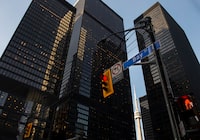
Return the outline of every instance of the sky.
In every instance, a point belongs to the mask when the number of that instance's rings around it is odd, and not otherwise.
[[[161,4],[184,30],[197,57],[200,62],[200,46],[199,48],[200,38],[199,34],[200,32],[200,0],[101,0],[106,4],[112,9],[120,16],[124,19],[124,28],[127,29],[134,27],[133,20],[139,16],[154,4],[159,1]],[[1,56],[18,25],[25,12],[30,4],[31,0],[0,0],[0,20],[1,18],[0,25],[0,56]],[[138,98],[142,96],[146,95],[146,90],[144,85],[144,81],[142,73],[141,66],[132,66],[128,69],[130,69],[131,85],[135,85],[137,96]],[[129,59],[136,55],[138,52],[136,38],[134,33],[127,42],[128,58]],[[76,0],[66,0],[73,5]]]

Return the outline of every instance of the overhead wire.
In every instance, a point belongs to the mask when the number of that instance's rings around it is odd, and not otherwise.
[[[126,40],[127,42],[135,33],[136,32],[131,32],[133,33],[129,35]]]
[[[132,47],[130,46],[138,40],[136,39],[132,41],[127,45],[127,49],[130,47]]]

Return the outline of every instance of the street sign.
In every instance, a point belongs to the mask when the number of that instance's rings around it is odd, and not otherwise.
[[[124,78],[123,74],[122,65],[122,61],[120,61],[118,62],[111,67],[111,71],[112,79],[113,84],[114,84],[123,79]]]
[[[130,59],[124,62],[123,64],[123,68],[124,70],[131,66],[132,65],[133,65],[140,60],[144,59],[146,57],[150,54],[152,53],[154,48],[153,49],[153,44],[151,44],[151,45],[142,50],[136,55]],[[160,45],[158,41],[154,43],[154,44],[157,50],[158,49],[160,48]]]

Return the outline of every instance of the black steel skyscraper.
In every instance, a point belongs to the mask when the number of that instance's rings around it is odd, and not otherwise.
[[[68,50],[75,13],[75,8],[71,5],[63,0],[33,0],[15,32],[1,58],[0,65],[0,108],[0,129],[1,127],[0,136],[3,139],[10,139],[7,137],[13,135],[16,137],[18,134],[23,136],[25,126],[30,122],[33,126],[31,132],[31,137],[35,139],[43,139],[47,138],[52,117],[51,109],[50,108],[53,103],[57,101],[61,83],[62,76]]]
[[[100,0],[79,0],[75,6],[77,8],[76,19],[74,27],[65,69],[60,95],[65,100],[57,107],[57,111],[53,129],[53,138],[62,137],[63,132],[66,138],[79,137],[92,140],[95,139],[101,140],[112,139],[114,140],[119,139],[135,139],[132,102],[128,69],[124,74],[124,79],[113,85],[114,87],[115,93],[107,98],[103,98],[101,84],[100,75],[107,69],[119,61],[124,61],[127,59],[125,45],[123,41],[125,36],[122,34],[113,35],[103,41],[101,40],[113,33],[124,30],[122,18],[104,3]]]
[[[111,36],[105,40],[102,40],[111,34],[123,30],[123,19],[104,3],[100,0],[81,0],[77,2],[75,8],[69,4],[64,0],[33,0],[14,34],[1,58],[0,65],[0,76],[1,80],[0,91],[0,130],[0,138],[9,140],[9,136],[16,137],[17,135],[22,138],[35,139],[64,139],[78,137],[85,139],[96,139],[100,140],[113,139],[135,139],[135,135],[133,109],[128,69],[124,73],[124,79],[114,84],[114,94],[103,99],[100,76],[104,71],[119,61],[123,61],[127,60],[126,49],[124,42],[124,34],[119,34]],[[29,126],[30,133],[25,130],[26,126]]]
[[[149,105],[147,95],[144,96],[139,98],[140,102],[140,106],[142,114],[142,119],[144,131],[144,135],[145,139],[150,140],[154,140],[154,135],[153,131],[151,118]]]
[[[179,117],[177,117],[177,106],[174,101],[177,98],[183,95],[189,95],[193,98],[195,107],[200,108],[200,86],[198,85],[200,77],[200,66],[198,61],[186,36],[183,30],[176,22],[160,4],[158,2],[146,11],[134,21],[135,26],[139,26],[142,20],[146,17],[151,17],[152,21],[155,31],[155,38],[160,42],[161,48],[160,47],[161,60],[164,65],[164,70],[166,71],[167,79],[169,79],[168,90],[168,96],[169,100],[174,108],[175,115],[177,118],[177,125],[180,125],[179,121]],[[152,121],[153,128],[155,139],[173,139],[168,114],[166,108],[166,104],[163,97],[160,78],[159,75],[158,70],[156,65],[142,65],[147,94],[150,110]],[[152,43],[147,33],[143,30],[137,30],[137,38],[140,51]],[[186,129],[186,133],[190,131],[193,126],[188,124],[180,117],[184,123],[184,128]],[[155,59],[154,54],[152,54],[142,61],[152,61]]]
[[[57,81],[61,75],[64,64],[65,59],[62,58],[66,56],[68,48],[65,46],[69,45],[70,33],[72,22],[73,14],[72,5],[69,10],[69,4],[62,1],[43,1],[37,0],[33,1],[22,20],[7,47],[1,59],[1,75],[5,76],[6,78],[10,78],[37,89],[41,91],[47,92],[51,94],[55,93]]]

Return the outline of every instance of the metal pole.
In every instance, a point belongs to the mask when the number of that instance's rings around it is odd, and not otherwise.
[[[151,18],[150,17],[146,17],[147,29],[145,30],[149,33],[150,37],[151,40],[153,44],[155,57],[156,63],[157,64],[160,77],[160,80],[161,84],[164,97],[165,103],[166,101],[166,106],[169,117],[170,122],[172,130],[173,135],[175,140],[180,140],[179,130],[177,126],[176,120],[173,114],[172,115],[173,109],[169,101],[168,96],[168,88],[164,70],[162,61],[161,60],[159,50],[157,50],[155,45],[154,42],[156,41],[155,38],[153,26],[151,22]]]
[[[144,30],[148,33],[149,33],[152,44],[153,43],[155,58],[156,64],[157,64],[160,77],[161,84],[164,97],[164,99],[166,103],[167,111],[168,113],[171,126],[173,135],[174,136],[174,140],[181,140],[179,132],[179,128],[178,128],[171,104],[168,99],[168,92],[169,94],[168,87],[169,81],[167,81],[167,77],[166,79],[164,68],[160,57],[159,51],[156,49],[155,42],[155,38],[154,33],[153,26],[151,22],[151,18],[150,17],[146,17],[143,21],[140,22],[140,24],[145,24],[139,27],[133,28],[132,28],[122,31],[114,33],[110,35],[101,41],[106,41],[107,38],[113,35],[115,35],[119,33],[127,32],[127,31],[129,32],[133,30],[143,29]]]

